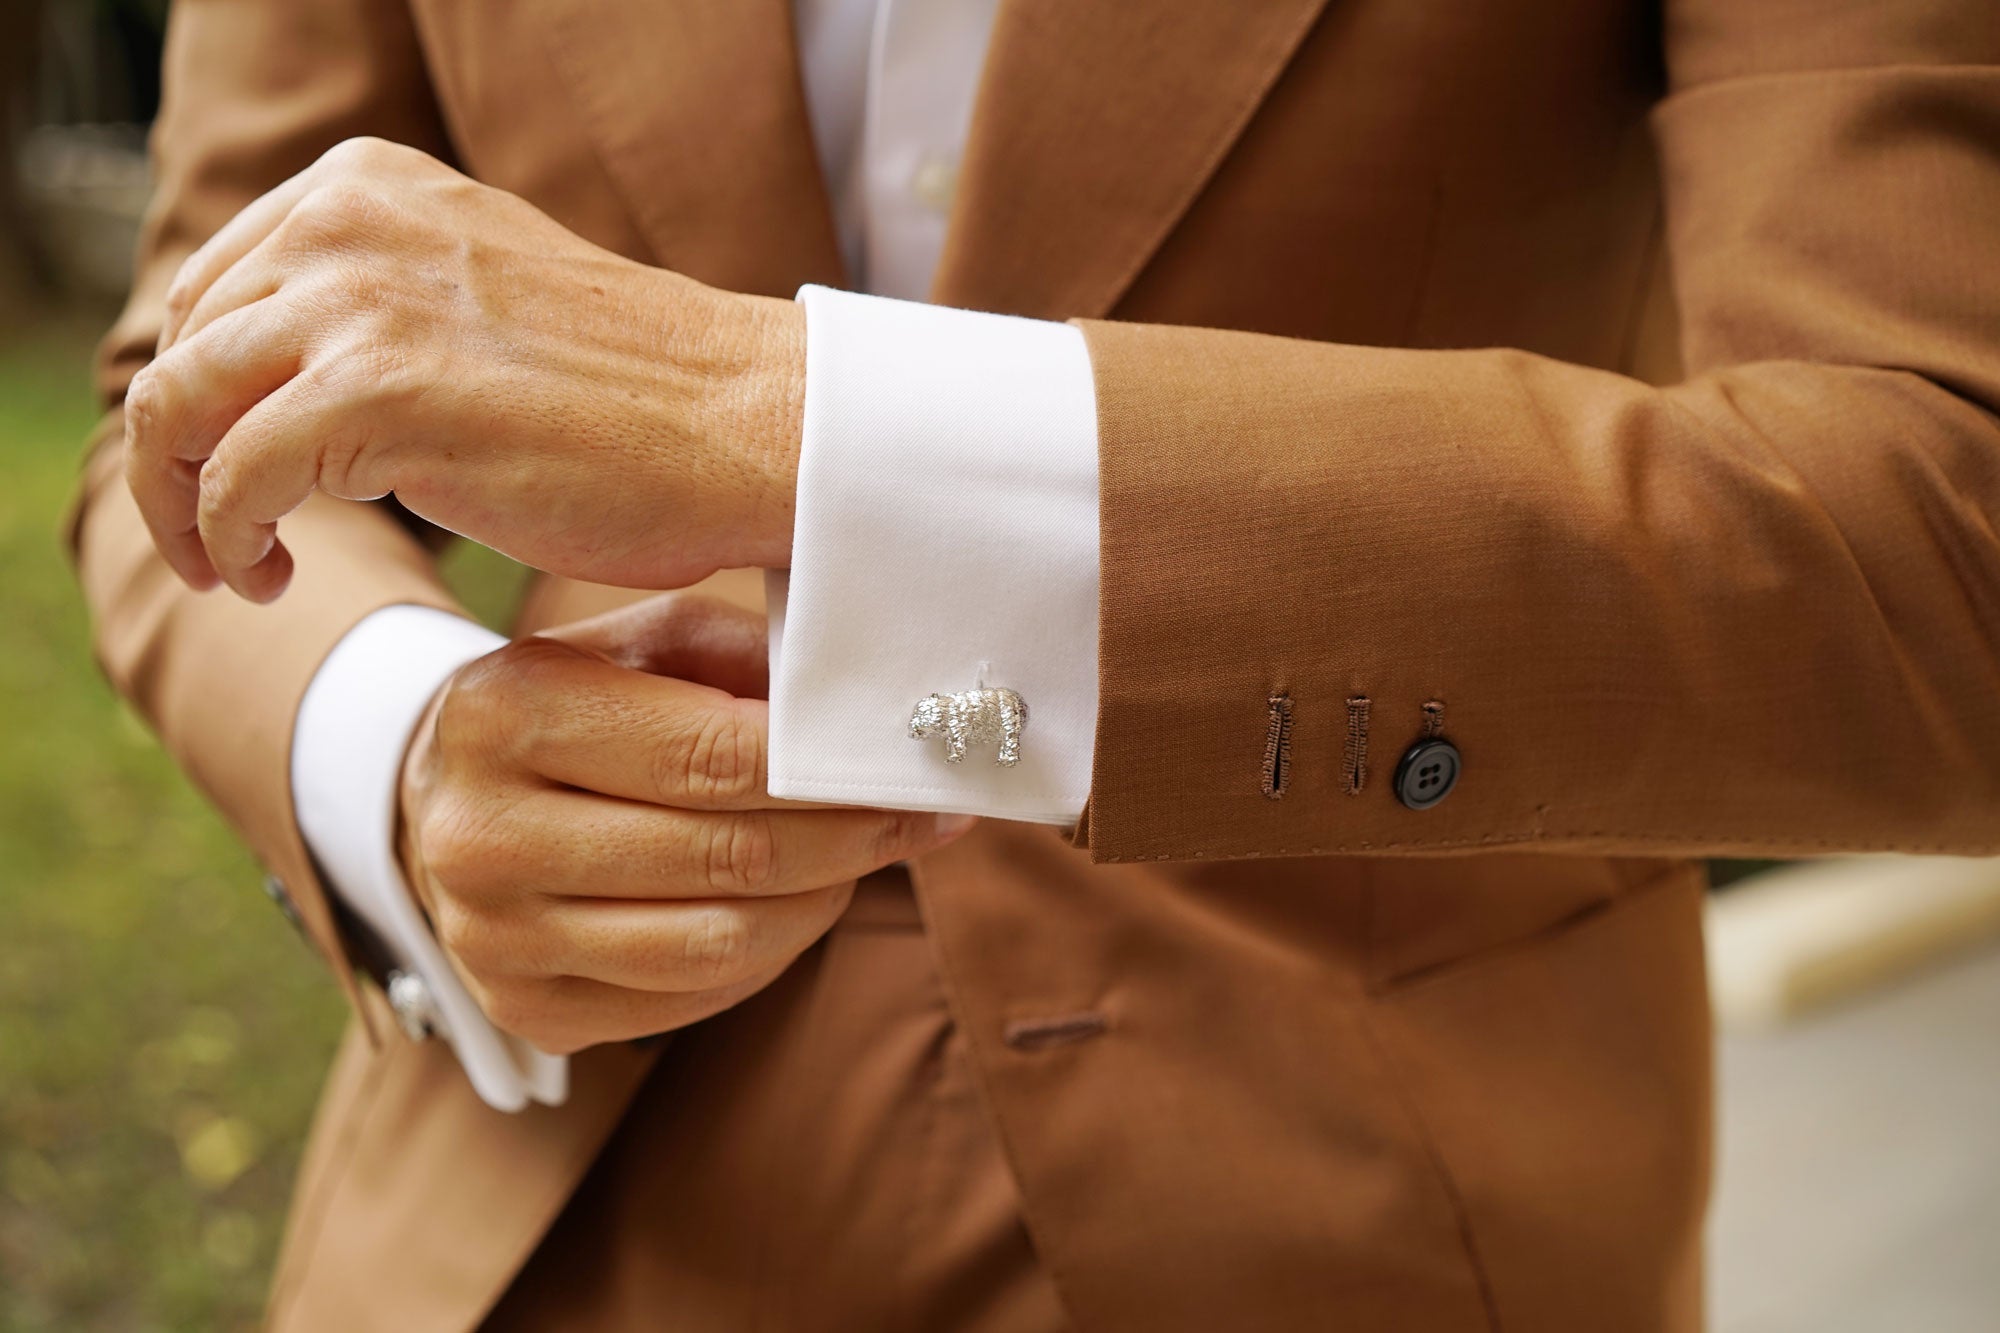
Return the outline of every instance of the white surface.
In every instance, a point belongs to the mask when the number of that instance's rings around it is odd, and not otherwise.
[[[852,286],[859,290],[912,300],[926,297],[945,238],[956,178],[998,0],[796,0],[795,21],[809,112]]]
[[[1988,946],[1834,1006],[1779,1031],[1726,1037],[1719,1049],[1719,1187],[1709,1229],[1711,1333],[1989,1333],[2000,1326],[2000,1040],[2000,947]]]
[[[1932,963],[1937,956],[2000,935],[2000,862],[1975,858],[1870,856],[1802,863],[1761,874],[1710,898],[1707,911],[1708,965],[1718,1024],[1726,1030],[1767,1029],[1821,1005],[1893,980]]]
[[[774,608],[769,789],[776,796],[883,807],[945,811],[1065,824],[1079,816],[1089,789],[1097,702],[1098,511],[1094,387],[1082,334],[1063,324],[967,312],[808,287],[805,427],[789,592]],[[942,739],[915,740],[907,734],[911,710],[923,695],[971,689],[982,683],[1019,691],[1030,710],[1019,764],[1003,768],[977,747],[960,765],[945,763]]]
[[[541,1052],[491,1026],[441,952],[405,883],[395,850],[399,778],[408,740],[433,695],[456,670],[502,644],[504,639],[463,618],[427,607],[398,604],[368,615],[336,645],[307,688],[295,726],[292,757],[293,797],[303,837],[327,879],[351,909],[369,924],[407,970],[426,984],[441,1016],[441,1036],[449,1042],[482,1099],[501,1110],[519,1110],[531,1100],[558,1105],[567,1095],[567,1061]]]

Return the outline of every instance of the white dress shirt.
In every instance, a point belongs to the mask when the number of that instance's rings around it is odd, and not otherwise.
[[[807,376],[792,571],[772,577],[770,791],[777,796],[1063,823],[1076,820],[1088,791],[1096,706],[1098,547],[1096,416],[1087,347],[1071,326],[923,306],[945,239],[955,181],[997,0],[797,0],[795,18],[813,132],[853,283],[871,296],[807,287]],[[301,830],[332,890],[375,930],[399,961],[398,1015],[448,1040],[482,1099],[505,1111],[566,1096],[566,1063],[492,1028],[430,934],[399,871],[394,839],[401,757],[430,698],[457,669],[505,640],[432,607],[396,606],[369,615],[334,648],[307,689],[293,735],[292,790]],[[983,750],[947,765],[941,740],[909,737],[910,711],[922,696],[999,685],[1021,693],[1031,714],[1018,765],[1002,768]]]

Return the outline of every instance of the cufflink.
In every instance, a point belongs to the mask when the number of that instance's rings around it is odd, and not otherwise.
[[[995,764],[1011,767],[1019,761],[1022,737],[1029,714],[1024,699],[1012,689],[981,686],[972,690],[954,693],[933,693],[918,701],[910,718],[908,734],[919,741],[941,733],[945,742],[945,762],[952,764],[962,763],[971,744],[995,744]]]
[[[437,1034],[441,1027],[441,1016],[429,986],[419,975],[395,969],[387,974],[386,997],[399,1026],[409,1040],[421,1042]]]

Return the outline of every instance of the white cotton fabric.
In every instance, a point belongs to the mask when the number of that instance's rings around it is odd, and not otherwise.
[[[1098,509],[1095,401],[1087,348],[1074,327],[806,287],[808,374],[792,570],[774,618],[770,782],[774,796],[1067,824],[1078,818],[1089,790],[1097,700]],[[982,683],[1015,689],[1030,709],[1020,763],[1005,769],[977,749],[959,765],[945,763],[942,740],[909,737],[911,709],[924,694],[972,689]]]
[[[334,648],[310,682],[295,723],[291,763],[294,804],[303,837],[328,882],[410,971],[424,980],[442,1016],[442,1031],[481,1098],[498,1109],[516,1111],[533,1101],[559,1105],[567,1094],[567,1063],[493,1027],[443,955],[403,877],[395,841],[400,774],[409,739],[434,694],[461,667],[506,642],[503,638],[467,620],[431,607],[397,605],[380,609],[359,622]]]

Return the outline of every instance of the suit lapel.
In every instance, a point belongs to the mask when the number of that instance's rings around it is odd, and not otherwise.
[[[628,0],[541,0],[534,13],[545,26],[552,60],[581,108],[590,137],[660,264],[724,289],[788,296],[803,282],[842,283],[842,260],[808,121],[788,0],[682,0],[667,4]]]
[[[1326,0],[1152,0],[1144,4],[1097,4],[1071,0],[1003,0],[986,63],[947,241],[931,297],[939,303],[1050,318],[1106,315],[1194,199],[1282,71]]]

